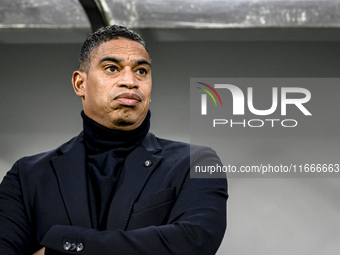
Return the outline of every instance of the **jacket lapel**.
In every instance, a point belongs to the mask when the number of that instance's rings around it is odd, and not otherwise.
[[[126,229],[130,214],[134,203],[137,199],[140,193],[147,182],[151,174],[157,166],[162,158],[162,156],[154,154],[161,150],[161,149],[154,135],[150,133],[148,133],[141,146],[139,146],[132,152],[129,155],[126,159],[118,182],[118,187],[116,190],[111,204],[108,218],[107,229]]]
[[[62,155],[56,157],[51,160],[58,180],[60,189],[71,224],[72,225],[91,228],[91,220],[89,211],[87,187],[85,161],[85,148],[82,142],[82,133],[70,144],[66,145],[65,150],[61,149]]]

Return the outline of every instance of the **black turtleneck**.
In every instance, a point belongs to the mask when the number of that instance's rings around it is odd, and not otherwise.
[[[82,111],[81,115],[83,119],[84,138],[86,150],[88,184],[89,194],[89,199],[91,214],[93,228],[100,230],[105,230],[111,201],[112,201],[115,185],[123,165],[125,159],[131,151],[141,144],[144,138],[148,132],[150,127],[150,110],[142,124],[136,130],[126,131],[112,130],[101,125],[90,118]]]

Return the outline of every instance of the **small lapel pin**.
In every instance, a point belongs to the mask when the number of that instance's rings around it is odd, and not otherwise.
[[[151,166],[152,164],[153,163],[149,160],[148,160],[144,162],[144,166],[147,167]]]

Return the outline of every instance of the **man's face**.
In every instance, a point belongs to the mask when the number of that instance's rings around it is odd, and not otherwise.
[[[124,38],[120,38],[103,43],[92,52],[92,58],[88,72],[78,71],[74,72],[72,80],[76,94],[82,98],[84,113],[89,117],[100,124],[111,129],[121,130],[125,131],[132,130],[140,126],[147,114],[149,106],[152,83],[151,74],[150,58],[144,46],[137,42]]]

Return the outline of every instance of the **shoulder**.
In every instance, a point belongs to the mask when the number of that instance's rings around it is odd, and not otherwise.
[[[56,148],[52,150],[33,155],[29,156],[26,156],[16,161],[13,167],[13,168],[28,169],[41,167],[50,165],[50,160],[57,156],[59,156],[65,153],[76,146],[77,144],[82,143],[83,138],[83,134],[81,132],[78,136],[74,137]]]
[[[196,145],[179,141],[175,141],[157,137],[154,134],[150,133],[147,135],[149,135],[148,139],[155,139],[155,140],[161,149],[161,154],[162,152],[163,156],[168,156],[172,158],[186,158],[190,159],[190,163],[192,163],[198,160],[201,160],[205,158],[218,158],[217,154],[216,153],[212,148],[205,146],[200,145]]]
[[[198,145],[194,145],[189,143],[161,138],[154,135],[154,134],[149,132],[145,138],[142,145],[146,148],[149,149],[154,150],[152,149],[157,148],[163,150],[172,150],[189,151],[196,152],[202,150],[211,150],[211,148],[204,146]]]

